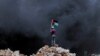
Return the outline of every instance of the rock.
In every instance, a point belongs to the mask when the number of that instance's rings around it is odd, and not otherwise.
[[[5,49],[7,50],[0,50],[0,56],[28,56],[26,55],[22,54],[21,55],[19,51],[14,51],[14,52],[9,49]]]
[[[70,53],[69,49],[65,49],[61,47],[56,46],[52,46],[50,47],[47,45],[43,46],[45,47],[40,48],[38,52],[37,52],[35,56],[76,56],[76,54],[74,53]]]
[[[48,45],[43,46],[45,47],[40,48],[36,54],[29,55],[32,56],[76,56],[76,54],[74,53],[70,53],[70,50],[69,49],[65,49],[61,47],[60,47],[57,45],[49,47]],[[9,49],[5,49],[7,50],[0,50],[0,56],[26,56],[28,55],[20,54],[20,51],[16,50],[18,51],[12,51]]]

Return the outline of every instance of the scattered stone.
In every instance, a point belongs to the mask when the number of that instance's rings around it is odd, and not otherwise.
[[[40,48],[36,54],[29,55],[32,56],[76,56],[76,54],[74,53],[70,53],[69,49],[65,49],[61,47],[60,47],[57,45],[49,47],[48,45],[43,46],[45,47]],[[28,55],[20,54],[20,51],[16,50],[18,51],[11,51],[10,49],[6,49],[4,50],[0,50],[0,56],[26,56]]]
[[[21,55],[19,51],[14,51],[14,52],[9,49],[5,49],[7,50],[0,50],[0,56],[28,56],[26,55],[22,54]]]

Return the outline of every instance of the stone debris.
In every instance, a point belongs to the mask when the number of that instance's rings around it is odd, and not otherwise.
[[[74,53],[69,53],[71,52],[67,49],[61,48],[63,47],[54,46],[50,47],[47,45],[45,45],[45,46],[39,49],[39,51],[33,56],[76,56],[76,54]]]
[[[0,56],[28,56],[23,54],[22,53],[21,55],[19,51],[12,51],[9,49],[5,49],[7,50],[0,50]]]
[[[71,52],[67,49],[61,48],[63,47],[54,46],[50,47],[47,45],[43,46],[45,47],[40,48],[36,54],[29,55],[32,56],[76,56],[76,54],[74,53],[69,53]],[[0,56],[28,56],[23,54],[22,53],[21,55],[19,51],[12,51],[9,49],[5,49],[7,50],[0,50]]]

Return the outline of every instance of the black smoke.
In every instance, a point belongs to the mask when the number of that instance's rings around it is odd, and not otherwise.
[[[0,45],[1,49],[4,48],[10,48],[13,50],[18,49],[22,51],[23,53],[27,53],[29,54],[36,51],[39,48],[45,44],[49,44],[51,38],[50,35],[49,31],[50,27],[50,22],[51,18],[54,18],[59,21],[59,26],[57,30],[57,43],[61,46],[65,48],[67,48],[71,49],[71,52],[76,52],[80,55],[78,56],[82,56],[82,52],[83,54],[85,50],[86,51],[89,53],[99,53],[100,51],[100,41],[99,32],[100,10],[100,1],[98,0],[41,0],[8,0],[1,0],[0,3]]]

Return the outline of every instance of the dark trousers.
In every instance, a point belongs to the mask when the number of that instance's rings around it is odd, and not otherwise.
[[[52,46],[54,46],[56,44],[55,39],[57,37],[52,37]]]

